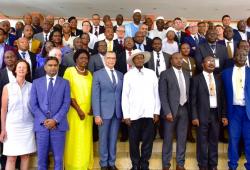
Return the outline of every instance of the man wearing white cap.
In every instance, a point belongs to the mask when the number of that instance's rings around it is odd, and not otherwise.
[[[166,30],[164,30],[164,23],[165,25],[164,20],[165,19],[161,16],[160,16],[156,18],[156,24],[157,28],[153,30],[152,29],[149,33],[149,38],[154,39],[156,37],[158,37],[162,39],[162,41],[165,37],[166,39]]]
[[[135,9],[133,13],[133,22],[125,25],[125,33],[126,33],[125,37],[134,37],[135,33],[139,30],[139,27],[141,19],[141,10],[139,9]]]
[[[143,67],[144,64],[149,61],[150,57],[150,53],[146,52],[143,52],[138,49],[133,51],[131,56],[127,60],[128,64],[135,66],[125,74],[124,79],[123,89],[122,96],[122,103],[123,117],[126,123],[129,127],[129,136],[130,156],[132,163],[132,170],[149,170],[149,160],[151,156],[152,152],[153,143],[154,137],[154,123],[158,122],[159,118],[160,108],[160,104],[158,88],[158,80],[154,71]],[[140,140],[142,140],[141,150],[140,147]]]

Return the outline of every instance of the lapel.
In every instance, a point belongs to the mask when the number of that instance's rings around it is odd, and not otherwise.
[[[214,73],[214,77],[215,83],[216,93],[217,99],[218,99],[222,96],[218,96],[220,95],[219,91],[221,90],[220,87],[219,81],[217,75],[216,77]],[[218,101],[220,100],[216,100]],[[217,102],[217,103],[218,103],[219,102]]]
[[[100,63],[96,65],[98,65],[101,64],[99,65],[104,67],[104,64],[102,59],[99,53],[98,55],[97,62]]]
[[[205,49],[207,49],[209,54],[212,55],[213,55],[213,52],[209,44],[207,43],[204,44]],[[216,54],[217,52],[217,43],[216,45]]]
[[[202,73],[200,80],[201,78],[201,85],[206,88],[203,89],[206,89],[206,93],[208,94],[209,97],[209,89],[207,88],[209,88],[206,82],[205,77],[202,71],[201,75]],[[217,89],[216,88],[216,90],[217,90]]]
[[[41,80],[41,84],[39,85],[40,87],[41,94],[46,95],[42,97],[45,99],[46,99],[47,102],[47,80],[45,75]]]
[[[179,87],[178,80],[175,74],[173,67],[171,67],[170,72],[173,78],[173,80],[177,86],[178,88],[179,91]]]
[[[4,80],[4,82],[9,83],[9,76],[8,78],[7,68],[5,67],[3,71],[4,74],[0,74],[4,77],[1,77],[2,80]]]
[[[107,81],[110,85],[110,87],[114,87],[114,86],[110,78],[106,69],[104,68],[103,67],[103,72],[105,77]]]
[[[148,67],[151,67],[154,71],[155,69],[154,56],[154,54],[155,53],[151,52],[151,57],[149,62],[150,66]]]
[[[53,87],[53,91],[51,96],[53,97],[57,91],[58,88],[59,90],[58,86],[59,88],[60,84],[61,81],[58,75],[57,75],[54,86]]]

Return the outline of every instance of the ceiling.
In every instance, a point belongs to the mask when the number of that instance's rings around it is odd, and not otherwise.
[[[126,19],[131,19],[132,11],[136,8],[140,8],[143,14],[148,14],[157,16],[160,15],[165,17],[165,19],[172,19],[177,16],[182,17],[189,19],[220,20],[224,14],[229,14],[233,20],[244,19],[250,16],[250,0],[184,0],[116,0],[45,0],[0,0],[0,13],[5,16],[11,18],[19,17],[23,16],[26,12],[40,12],[45,15],[51,14],[50,15],[66,17],[73,16],[81,17],[85,17],[89,18],[92,14],[97,13],[101,15],[109,14],[113,19],[119,13],[123,14]]]

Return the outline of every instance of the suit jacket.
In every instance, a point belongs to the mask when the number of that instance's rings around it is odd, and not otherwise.
[[[33,52],[28,51],[32,65],[32,78],[34,78],[37,64],[36,59],[36,54],[32,53]],[[18,51],[17,55],[18,59],[22,59],[22,57],[19,53]]]
[[[173,67],[170,67],[170,68],[162,72],[160,76],[159,85],[159,93],[164,117],[165,116],[170,113],[172,113],[173,117],[175,117],[177,113],[180,101],[180,91],[178,81],[174,71]],[[189,73],[184,70],[182,70],[184,75],[186,85],[187,105],[188,107],[189,99],[189,93],[190,81],[190,77]]]
[[[192,119],[199,119],[200,122],[204,123],[208,123],[209,118],[210,110],[209,90],[203,73],[201,73],[194,77],[193,77],[191,85],[191,105],[192,115]],[[214,75],[215,84],[216,90],[217,103],[218,115],[218,122],[222,117],[226,117],[224,107],[225,109],[224,102],[224,98],[223,87],[222,82],[218,75]]]
[[[92,104],[93,112],[94,116],[99,116],[104,119],[112,119],[113,115],[115,114],[118,119],[122,119],[121,99],[123,80],[123,76],[121,72],[115,70],[117,77],[118,81],[116,86],[114,86],[105,68],[104,67],[103,69],[96,71],[93,76],[92,97]]]
[[[126,52],[124,49],[121,53],[116,56],[117,59],[116,60],[115,69],[123,73],[124,74],[128,71],[127,68],[126,53]]]
[[[204,43],[199,45],[197,49],[195,54],[195,58],[197,66],[197,70],[199,73],[203,70],[202,67],[202,60],[207,56],[214,56],[213,52],[210,47],[210,45],[206,42]],[[224,68],[225,68],[227,60],[228,60],[227,48],[224,46],[220,44],[216,43],[216,50],[215,55],[219,60],[219,68],[215,68],[215,69],[214,73],[217,74],[221,73]]]
[[[146,46],[150,49],[148,49],[150,52],[153,51],[152,46],[152,39],[151,39],[148,37],[146,37]]]
[[[8,76],[7,69],[5,66],[5,68],[0,70],[0,96],[2,96],[3,87],[7,84],[9,83],[9,77]],[[1,104],[2,100],[0,100],[0,107],[1,109]]]
[[[10,50],[14,52],[16,55],[17,51],[14,47],[13,47],[6,44],[4,44],[4,51],[3,56],[5,53],[5,52]],[[0,57],[3,59],[2,63],[2,67],[0,69],[1,69],[5,68],[4,57],[5,56]]]
[[[242,38],[238,30],[237,29],[233,29],[234,35],[233,39],[236,41],[238,41],[238,42],[242,40]],[[247,39],[249,42],[250,38],[250,32],[246,32],[247,34]]]
[[[36,79],[42,77],[46,75],[46,70],[45,72],[44,67],[40,67],[36,69],[34,79]],[[59,65],[58,76],[63,77],[64,75],[64,73],[67,68],[67,66],[65,66],[61,64]]]
[[[62,61],[62,63],[63,65],[68,67],[75,66],[75,63],[73,59],[74,51],[72,51],[66,54],[65,55]]]
[[[233,107],[233,85],[232,83],[233,67],[225,69],[222,73],[222,79],[223,81],[225,94],[227,106],[226,109],[226,113],[229,114],[234,114]],[[244,91],[245,103],[247,116],[250,121],[250,68],[248,67],[246,67],[245,74],[245,86]]]
[[[50,109],[48,105],[47,94],[47,81],[46,76],[40,78],[33,81],[31,90],[30,103],[30,109],[34,116],[34,131],[47,131],[48,129],[42,124],[45,120],[49,118],[53,119],[57,121],[57,127],[55,130],[61,131],[65,131],[68,130],[67,113],[69,109],[71,100],[70,97],[70,89],[69,82],[66,80],[58,76],[57,77],[53,88],[51,104],[51,108]]]
[[[32,27],[35,35],[36,34],[42,32],[43,32],[43,28],[40,26],[36,26],[32,25]]]
[[[41,51],[42,45],[42,44],[39,40],[35,39],[32,39],[32,42],[30,51],[33,53],[37,54]]]
[[[185,38],[187,35],[185,32],[181,31],[181,37],[179,42],[178,39],[177,34],[175,35],[175,39],[174,40],[178,43],[179,47],[181,43],[182,44],[183,43]]]
[[[182,69],[183,69],[188,72],[190,72],[188,73],[192,72],[192,78],[195,74],[196,75],[197,70],[196,66],[197,68],[196,64],[195,59],[191,57],[189,57],[189,60],[191,65],[191,69],[190,70],[189,63],[187,63],[184,59],[182,65]]]
[[[88,71],[89,69],[92,73],[103,68],[104,68],[104,66],[101,56],[98,54],[94,54],[96,55],[92,55],[89,60],[88,67]]]
[[[197,45],[193,37],[190,35],[191,36],[186,36],[183,41],[184,43],[188,43],[190,46],[190,56],[193,57],[195,56],[195,52],[197,47],[200,43],[201,44],[207,41],[205,40],[207,39],[205,39],[198,35],[199,43],[198,45]]]
[[[105,28],[105,27],[100,25],[99,28],[99,34],[98,35],[102,34],[103,32],[104,34]],[[90,33],[91,33],[95,35],[93,31],[93,27],[95,26],[91,26]]]
[[[237,46],[239,42],[235,40],[233,40],[234,52],[233,56],[235,54],[237,47]],[[226,47],[227,47],[226,42],[225,44],[225,40],[220,40],[216,42],[219,42],[217,43],[222,45]]]
[[[123,49],[121,47],[117,39],[116,39],[114,40],[113,41],[113,50],[111,50],[117,54],[115,55],[117,55],[122,52]],[[98,42],[96,42],[94,46],[93,55],[98,53]],[[108,47],[108,44],[107,45]]]
[[[44,37],[43,32],[39,32],[41,33],[34,34],[33,39],[39,40],[42,44],[46,41],[45,40]],[[48,38],[49,40],[49,35]]]
[[[10,33],[9,32],[8,37],[6,44],[10,46],[14,47],[14,43],[17,38],[16,37],[16,36]]]
[[[82,30],[76,29],[76,32],[75,33],[71,32],[71,36],[81,36],[83,32]]]
[[[150,69],[154,70],[155,72],[155,68],[154,57],[153,52],[150,52],[151,57],[149,61],[147,62],[145,66]],[[163,54],[164,59],[166,67],[167,70],[170,66],[170,57],[172,57],[168,54],[164,52],[162,52]]]
[[[152,47],[148,45],[150,44],[144,45],[144,44],[140,44],[143,45],[144,49],[144,51],[151,52],[152,52]],[[138,49],[140,48],[137,48],[136,43],[135,42],[134,48],[132,49]]]

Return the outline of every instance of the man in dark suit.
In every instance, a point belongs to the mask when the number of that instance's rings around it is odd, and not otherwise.
[[[0,96],[2,96],[2,91],[4,86],[10,82],[15,81],[15,78],[12,72],[15,66],[16,60],[17,62],[17,57],[15,53],[11,50],[10,51],[6,51],[4,55],[4,62],[6,66],[5,68],[0,70]],[[3,155],[1,155],[0,162],[2,169],[3,170],[5,170],[6,160],[7,157]],[[2,150],[3,146],[1,142],[0,147],[0,153],[2,153]],[[0,101],[0,109],[1,107],[1,99]],[[1,120],[0,122],[0,129],[1,127]]]
[[[0,28],[1,28],[7,33],[5,39],[5,43],[10,46],[14,47],[14,41],[17,39],[16,36],[10,33],[9,34],[10,28],[10,22],[7,20],[3,20],[5,21],[1,21],[0,24]]]
[[[185,32],[182,31],[183,27],[183,23],[181,19],[182,18],[176,17],[174,20],[174,27],[176,31],[175,41],[177,42],[179,47],[180,47],[181,43],[183,43],[185,37],[187,36]]]
[[[97,43],[98,49],[97,47],[98,53],[96,54],[91,56],[88,64],[88,71],[89,69],[92,73],[103,68],[104,67],[104,63],[103,61],[105,54],[106,56],[107,48],[107,43],[103,40],[98,42]]]
[[[145,36],[143,32],[139,31],[135,33],[134,41],[135,43],[134,49],[138,49],[142,51],[146,51],[151,52],[152,50],[152,48],[148,45],[150,44],[144,45],[146,44],[143,44]]]
[[[42,32],[38,33],[33,36],[33,39],[37,39],[38,40],[44,44],[44,42],[48,41],[49,39],[50,31],[53,25],[51,25],[51,22],[49,20],[45,19],[42,26],[43,30]]]
[[[63,66],[65,65],[61,64],[62,58],[62,53],[60,49],[55,47],[51,49],[49,53],[49,56],[52,57],[56,57],[58,59],[59,63],[59,65],[58,76],[63,77],[64,73],[67,68],[67,66]],[[34,79],[36,79],[42,77],[46,75],[45,67],[41,67],[37,69],[36,68]]]
[[[150,51],[152,51],[152,39],[148,37],[149,32],[148,34],[148,27],[149,29],[148,25],[147,25],[144,23],[142,23],[139,27],[139,31],[141,31],[143,33],[144,37],[144,39],[143,44],[149,47],[150,47]]]
[[[238,49],[242,49],[246,51],[246,58],[247,58],[246,62],[246,66],[250,67],[250,47],[249,43],[245,40],[241,40],[238,44],[237,48],[238,46]]]
[[[225,67],[227,59],[228,61],[227,49],[226,47],[216,42],[217,38],[217,34],[215,29],[209,29],[206,34],[206,41],[208,41],[204,43],[199,45],[197,49],[196,48],[195,58],[197,66],[197,71],[200,72],[202,71],[202,60],[207,56],[213,56],[215,59],[215,68],[214,73],[217,74],[221,73],[221,72]]]
[[[59,67],[59,62],[57,58],[53,57],[47,57],[45,64],[46,76],[40,78],[33,81],[31,90],[30,94],[30,109],[34,116],[34,130],[36,135],[37,149],[38,169],[43,170],[48,169],[48,158],[50,149],[53,153],[55,170],[63,170],[63,157],[65,141],[66,132],[68,129],[67,113],[69,109],[70,105],[70,89],[69,82],[61,77],[57,76],[57,74]]]
[[[24,25],[31,25],[32,23],[32,15],[29,13],[28,13],[24,15],[23,18]],[[17,39],[21,37],[22,37],[23,28],[19,29],[16,30],[16,35]]]
[[[239,22],[238,20],[237,26],[238,30],[236,29],[232,30],[234,31],[234,40],[239,42],[241,40],[245,40],[249,41],[250,39],[250,32],[247,32],[246,29],[246,21],[244,20],[240,20]]]
[[[123,22],[124,18],[123,20],[123,15],[119,14],[116,16],[116,21],[117,25],[113,27],[114,32],[116,32],[118,27],[122,26]],[[125,28],[124,27],[124,29],[125,29]]]
[[[115,165],[116,157],[116,147],[119,128],[122,117],[121,99],[123,80],[123,74],[120,72],[114,69],[114,67],[116,60],[116,56],[114,52],[107,52],[104,58],[105,64],[105,68],[102,69],[95,72],[93,76],[92,101],[93,113],[95,117],[95,122],[98,126],[99,132],[99,148],[100,162],[101,170],[117,170]]]
[[[82,34],[82,30],[78,29],[77,26],[77,20],[75,16],[70,16],[72,17],[68,18],[68,22],[70,23],[71,31],[71,36],[78,36]]]
[[[185,158],[186,144],[188,124],[189,120],[188,115],[189,91],[190,81],[190,76],[188,72],[182,70],[182,55],[179,53],[174,53],[171,58],[171,63],[172,67],[162,72],[160,76],[159,85],[159,91],[162,109],[163,111],[162,115],[164,119],[164,137],[162,149],[162,166],[164,170],[169,170],[171,165],[170,160],[171,162],[172,156],[172,149],[174,133],[176,133],[177,144],[176,161],[177,163],[176,170],[185,170],[184,166]]]
[[[203,67],[203,72],[194,77],[191,89],[191,99],[192,121],[193,125],[197,126],[197,157],[198,165],[200,170],[217,170],[218,160],[219,125],[222,120],[224,126],[228,125],[227,124],[227,120],[225,114],[224,100],[223,89],[222,83],[218,76],[213,74],[215,67],[215,60],[212,56],[208,56],[203,59],[202,65]]]
[[[17,40],[18,51],[17,55],[19,59],[21,59],[25,60],[29,63],[31,71],[31,77],[32,77],[30,81],[34,78],[35,74],[36,67],[37,63],[36,62],[36,58],[35,54],[31,52],[27,49],[29,49],[29,43],[27,38],[23,37]]]
[[[195,56],[195,52],[197,47],[199,46],[197,45],[204,43],[206,41],[205,38],[201,37],[198,33],[198,27],[196,22],[194,22],[189,24],[189,29],[191,34],[190,35],[185,37],[184,40],[184,42],[189,44],[190,46],[190,56],[193,57]]]
[[[222,73],[222,79],[224,84],[224,88],[226,99],[227,106],[226,110],[227,110],[229,136],[228,155],[229,163],[228,161],[229,170],[236,170],[238,166],[239,154],[239,142],[242,136],[244,144],[244,149],[245,157],[247,161],[245,164],[245,169],[250,170],[250,137],[249,133],[250,123],[250,85],[249,87],[250,81],[250,68],[245,66],[247,58],[246,57],[246,51],[242,49],[238,49],[234,56],[235,66],[225,69]]]
[[[105,28],[103,27],[105,26],[101,26],[100,23],[100,15],[98,14],[93,14],[92,17],[92,22],[93,24],[91,28],[90,33],[91,33],[95,35],[96,35],[97,38],[100,34],[104,33]]]

